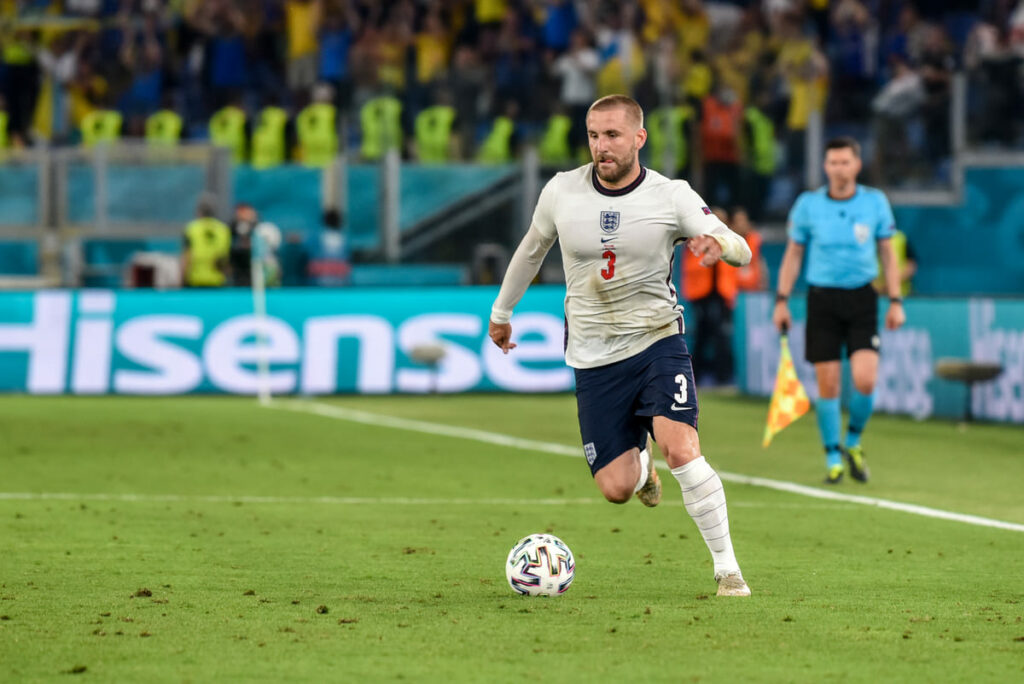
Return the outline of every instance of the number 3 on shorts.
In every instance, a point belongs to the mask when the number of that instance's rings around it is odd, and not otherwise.
[[[680,391],[673,396],[674,401],[683,406],[687,400],[687,378],[685,374],[679,374],[675,377],[675,381],[679,384]]]

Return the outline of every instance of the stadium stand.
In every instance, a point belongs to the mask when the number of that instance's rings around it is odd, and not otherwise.
[[[210,0],[199,2],[84,0],[1,1],[0,146],[13,161],[20,150],[61,150],[105,139],[149,141],[155,148],[222,142],[234,150],[230,200],[250,202],[285,231],[316,232],[326,202],[317,172],[334,154],[334,130],[348,162],[346,233],[357,258],[380,259],[377,171],[355,162],[382,158],[384,150],[396,145],[402,156],[400,223],[403,231],[415,230],[446,209],[467,203],[511,172],[501,165],[492,172],[462,162],[518,159],[526,147],[539,146],[542,159],[556,166],[573,164],[587,154],[579,145],[580,93],[631,92],[656,121],[669,120],[681,141],[653,135],[648,165],[686,173],[700,189],[709,179],[698,119],[719,96],[742,104],[740,173],[727,175],[725,198],[743,198],[763,221],[780,220],[797,192],[806,187],[808,140],[849,133],[865,142],[865,180],[892,190],[945,192],[951,208],[963,182],[965,164],[955,158],[957,83],[963,83],[961,141],[974,149],[1007,151],[1024,149],[1020,69],[1024,54],[1024,3],[945,0],[918,3],[877,0],[680,1],[526,0],[427,2],[356,0]],[[116,225],[183,222],[205,184],[205,167],[171,162],[108,166],[103,190],[116,201],[107,208],[96,207],[96,173],[88,160],[70,164],[62,178],[67,225],[91,224],[99,212]],[[39,201],[41,171],[24,162],[0,164],[0,222],[5,226],[56,226],[59,211]],[[85,249],[85,259],[114,259],[94,264],[112,270],[135,242],[156,239],[158,249],[172,244],[142,230],[124,244]],[[23,268],[42,241],[22,231],[1,248],[0,263]],[[441,111],[444,125],[428,133],[426,113]],[[597,70],[578,68],[576,55],[597,56]],[[813,130],[817,112],[823,114],[823,130]],[[757,198],[740,191],[757,184]],[[419,162],[433,162],[438,170],[430,173]],[[238,113],[222,128],[225,111]],[[160,192],[138,192],[141,186],[160,187]]]

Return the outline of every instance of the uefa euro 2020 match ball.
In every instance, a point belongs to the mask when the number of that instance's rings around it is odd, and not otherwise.
[[[506,576],[509,584],[514,591],[520,594],[534,596],[557,596],[565,593],[573,582],[575,571],[575,562],[572,552],[563,541],[551,534],[532,534],[518,541],[513,547],[508,555],[506,566]]]

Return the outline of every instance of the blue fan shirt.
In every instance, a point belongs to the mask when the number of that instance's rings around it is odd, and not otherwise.
[[[861,287],[873,281],[878,276],[877,241],[892,237],[895,231],[895,222],[890,204],[881,190],[858,184],[853,196],[842,201],[829,198],[827,186],[811,191],[805,191],[797,199],[790,212],[787,232],[790,239],[806,248],[807,269],[806,278],[809,285],[849,289]]]

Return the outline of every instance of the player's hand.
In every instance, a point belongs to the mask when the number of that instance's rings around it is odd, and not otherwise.
[[[710,267],[716,264],[720,259],[722,255],[722,248],[719,242],[714,238],[708,235],[699,235],[688,240],[687,245],[691,252],[700,259],[701,266]]]
[[[906,317],[902,303],[897,302],[889,304],[885,319],[885,327],[890,330],[895,330],[899,328],[905,323]]]
[[[489,320],[489,329],[488,333],[493,342],[506,354],[517,346],[516,343],[511,342],[512,329],[510,323],[499,324]]]
[[[790,310],[786,301],[778,301],[775,305],[772,316],[772,322],[781,334],[787,334],[792,324],[792,319]]]

